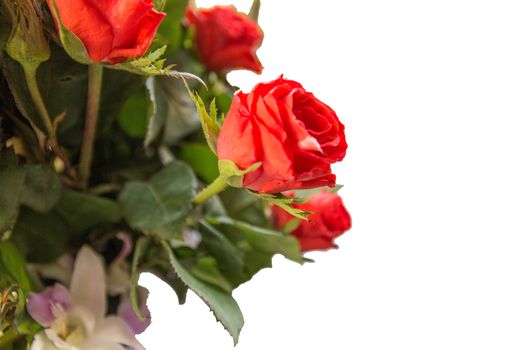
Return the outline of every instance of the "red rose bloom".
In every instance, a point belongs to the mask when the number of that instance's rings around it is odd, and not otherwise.
[[[262,162],[260,167],[244,176],[243,186],[257,192],[275,193],[293,189],[303,189],[335,185],[335,176],[331,170],[331,164],[344,158],[347,147],[344,132],[344,127],[333,110],[315,97],[312,93],[305,91],[299,83],[281,77],[274,81],[259,84],[248,94],[240,92],[236,94],[218,137],[217,148],[219,159],[232,161],[241,169],[246,169],[254,163]]]
[[[291,234],[299,240],[302,251],[321,250],[338,247],[333,242],[334,239],[350,229],[352,224],[351,217],[344,206],[341,198],[339,195],[323,190],[312,196],[308,202],[301,204],[294,204],[293,206],[304,210],[314,212],[309,217],[309,222],[302,220],[297,228]],[[285,211],[277,206],[272,206],[272,215],[275,227],[279,229],[294,218]]]
[[[59,18],[55,18],[55,21],[60,21],[65,27],[79,38],[85,46],[92,61],[97,62],[117,63],[129,58],[135,58],[141,56],[147,51],[160,24],[166,14],[155,11],[151,0],[47,0],[49,7],[54,2],[57,9]]]
[[[212,8],[206,9],[188,10],[186,13],[186,19],[189,25],[195,28],[195,42],[200,59],[210,70],[217,71],[228,71],[238,69],[245,69],[253,71],[261,74],[262,66],[256,55],[256,51],[261,45],[263,38],[263,33],[258,24],[246,15],[237,11],[234,6],[217,6]]]

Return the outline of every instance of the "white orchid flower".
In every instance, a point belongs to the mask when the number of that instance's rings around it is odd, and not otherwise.
[[[106,316],[107,307],[105,275],[102,260],[91,248],[84,246],[79,252],[76,259],[72,276],[69,291],[58,283],[41,293],[32,293],[29,297],[27,308],[31,316],[46,328],[36,335],[30,350],[122,350],[127,349],[144,350],[143,346],[136,340],[133,332],[123,319],[116,316]]]

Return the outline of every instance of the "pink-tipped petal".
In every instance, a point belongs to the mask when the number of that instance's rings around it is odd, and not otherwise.
[[[31,317],[40,324],[45,327],[49,327],[56,318],[57,316],[57,311],[62,310],[68,310],[71,306],[72,303],[70,295],[67,289],[58,283],[53,286],[48,288],[40,293],[30,293],[27,305],[27,309]]]

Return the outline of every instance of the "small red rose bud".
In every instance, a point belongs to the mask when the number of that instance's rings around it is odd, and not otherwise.
[[[308,202],[301,204],[293,204],[294,207],[313,212],[308,218],[309,222],[301,220],[298,225],[291,233],[294,236],[299,240],[302,251],[319,250],[324,250],[337,247],[333,242],[334,239],[350,229],[352,224],[351,216],[346,209],[339,195],[323,190],[311,196]],[[273,205],[272,210],[272,217],[276,228],[281,229],[292,220],[298,220],[279,207]]]
[[[61,25],[78,38],[87,50],[89,57],[93,62],[103,62],[113,64],[121,62],[129,58],[136,58],[143,55],[148,49],[165,14],[156,11],[151,0],[108,0],[104,1],[96,0],[47,0],[55,21],[59,30]]]
[[[189,26],[195,28],[195,43],[200,60],[212,71],[229,71],[237,69],[246,69],[260,74],[263,68],[256,54],[256,50],[261,46],[263,38],[263,32],[256,22],[246,15],[238,11],[232,6],[217,6],[209,9],[189,9],[186,13],[186,19]]]

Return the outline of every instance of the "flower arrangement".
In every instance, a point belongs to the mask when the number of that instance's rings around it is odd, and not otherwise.
[[[174,289],[182,305],[189,288],[202,298],[237,343],[244,320],[231,291],[271,264],[272,257],[278,253],[297,263],[306,263],[302,252],[336,247],[332,240],[351,228],[351,219],[339,196],[331,164],[343,160],[347,148],[344,127],[333,110],[296,82],[282,77],[258,84],[249,94],[239,91],[226,80],[227,72],[243,68],[259,74],[263,68],[256,53],[263,40],[263,32],[257,23],[260,2],[255,0],[249,14],[239,13],[232,5],[202,9],[187,0],[0,0],[0,349],[144,349],[134,336],[146,330],[152,318],[146,304],[149,291],[137,285],[140,272],[152,272]]]

